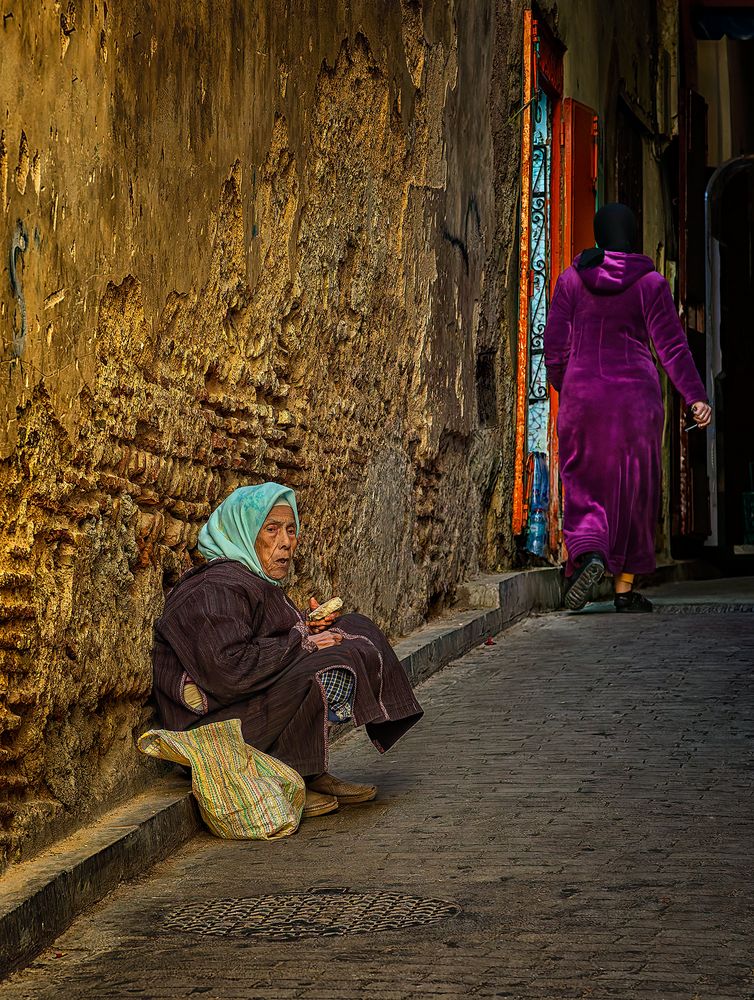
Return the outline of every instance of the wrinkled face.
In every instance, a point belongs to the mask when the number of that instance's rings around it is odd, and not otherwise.
[[[255,543],[255,549],[263,570],[268,577],[275,580],[281,580],[287,576],[297,544],[296,525],[292,509],[286,505],[279,505],[272,508],[258,533]]]

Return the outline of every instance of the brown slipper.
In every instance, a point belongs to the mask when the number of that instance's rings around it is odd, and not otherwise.
[[[337,810],[339,804],[337,798],[331,795],[323,794],[311,790],[307,787],[306,794],[306,799],[303,814],[304,819],[328,814]]]
[[[371,801],[377,796],[377,787],[373,785],[353,783],[342,780],[333,775],[326,772],[318,777],[307,782],[307,796],[310,790],[329,796],[334,796],[340,805],[359,804]]]

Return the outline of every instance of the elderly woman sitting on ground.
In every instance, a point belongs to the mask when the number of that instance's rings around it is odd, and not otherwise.
[[[168,596],[163,615],[156,623],[153,659],[155,693],[163,726],[176,730],[239,717],[246,741],[293,767],[307,779],[307,800],[304,815],[323,815],[343,804],[367,802],[376,796],[375,786],[351,784],[328,773],[328,726],[351,719],[357,726],[364,725],[377,750],[385,753],[423,714],[403,669],[383,633],[367,618],[359,614],[329,615],[314,623],[287,598],[282,585],[290,570],[300,527],[294,491],[274,483],[237,488],[213,513],[199,535],[199,550],[208,562],[187,572]]]

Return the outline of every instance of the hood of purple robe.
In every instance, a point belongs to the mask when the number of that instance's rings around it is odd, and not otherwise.
[[[607,295],[616,294],[624,291],[645,275],[655,270],[655,265],[651,258],[644,255],[614,251],[604,251],[604,261],[599,265],[578,270],[578,264],[581,254],[575,258],[574,263],[578,276],[587,288],[594,294]]]

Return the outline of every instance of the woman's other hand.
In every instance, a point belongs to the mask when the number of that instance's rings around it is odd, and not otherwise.
[[[708,427],[711,421],[712,411],[711,406],[705,402],[700,401],[692,404],[691,408],[692,416],[698,427],[703,428]]]
[[[311,637],[310,641],[316,645],[318,649],[323,649],[341,644],[342,637],[339,633],[335,633],[330,631],[324,631]]]
[[[313,634],[320,634],[334,623],[340,615],[336,612],[325,617],[317,621],[312,622],[308,622],[308,627]],[[309,602],[311,610],[315,610],[321,604],[316,599],[312,597]]]

